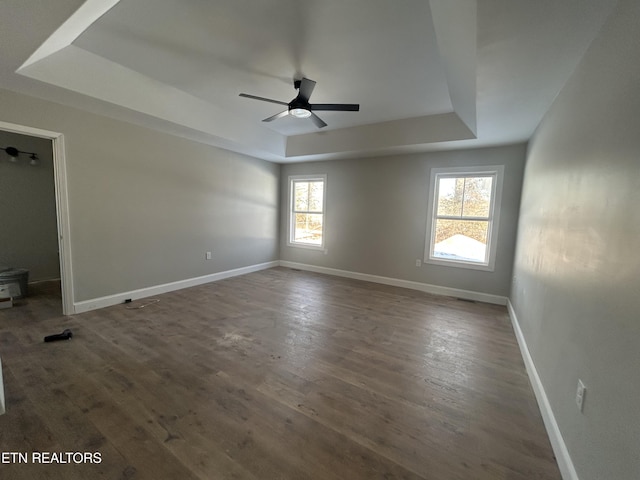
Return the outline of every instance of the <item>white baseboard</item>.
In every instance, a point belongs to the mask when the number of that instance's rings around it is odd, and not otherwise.
[[[5,409],[5,401],[4,388],[2,370],[2,363],[0,358],[0,415],[4,414],[6,410]]]
[[[405,288],[416,290],[438,295],[442,295],[501,305],[506,305],[507,301],[507,297],[453,288],[434,285],[388,277],[361,273],[305,264],[281,260],[279,264],[284,267],[349,278]]]
[[[578,476],[559,428],[552,410],[547,396],[530,353],[528,347],[511,302],[507,300],[507,307],[528,375],[534,391],[542,416],[563,480],[579,480]]]
[[[248,266],[207,275],[178,281],[155,286],[93,299],[74,303],[74,313],[81,313],[122,303],[127,299],[135,300],[195,286],[217,281],[224,279],[274,267],[279,266],[279,261],[272,261]]]

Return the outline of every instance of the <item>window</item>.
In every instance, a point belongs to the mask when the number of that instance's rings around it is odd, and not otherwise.
[[[289,176],[289,198],[290,202],[289,229],[289,245],[293,245],[320,249],[324,248],[325,200],[326,182],[326,175],[317,175],[313,176]]]
[[[430,263],[494,271],[499,211],[501,197],[503,170],[502,166],[485,167],[441,168],[432,169],[431,176],[425,254],[424,262]]]

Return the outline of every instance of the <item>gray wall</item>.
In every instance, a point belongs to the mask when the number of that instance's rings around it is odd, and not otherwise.
[[[22,151],[37,153],[41,164],[31,167],[28,155],[19,155],[18,163],[12,163],[4,151],[0,151],[0,266],[29,269],[29,281],[58,279],[60,275],[58,248],[57,226],[51,141],[8,132],[0,131],[0,147],[12,146]]]
[[[581,480],[637,480],[640,476],[640,252],[640,5],[637,0],[620,0],[618,7],[547,114],[530,143],[525,175],[511,300],[555,417]],[[583,380],[587,390],[583,414],[576,408],[575,397],[578,378]]]
[[[525,155],[525,144],[503,147],[348,160],[291,164],[282,166],[281,185],[281,227],[280,256],[282,260],[425,283],[502,296],[508,296],[511,278],[518,209]],[[491,165],[505,165],[505,172],[497,257],[495,271],[490,272],[426,264],[416,268],[415,259],[423,259],[425,243],[430,168],[448,166]],[[287,245],[288,175],[327,173],[326,253]]]
[[[75,301],[87,300],[274,260],[278,259],[278,165],[108,118],[92,114],[0,89],[0,120],[63,133],[65,137]],[[205,260],[205,251],[213,251],[213,260]]]

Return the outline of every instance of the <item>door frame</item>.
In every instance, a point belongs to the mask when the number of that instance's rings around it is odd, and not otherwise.
[[[63,316],[75,313],[70,233],[66,164],[64,137],[62,133],[0,121],[0,129],[9,132],[52,140],[55,193],[59,254]]]

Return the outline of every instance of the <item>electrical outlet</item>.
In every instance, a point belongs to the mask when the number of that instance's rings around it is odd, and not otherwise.
[[[584,411],[583,410],[586,392],[586,388],[582,381],[579,378],[578,382],[576,394],[576,403],[580,412]]]
[[[207,260],[211,260],[212,258],[212,252],[206,252],[206,258]]]
[[[421,261],[420,259],[416,259],[415,265],[417,266],[415,267],[420,267],[421,265]]]

